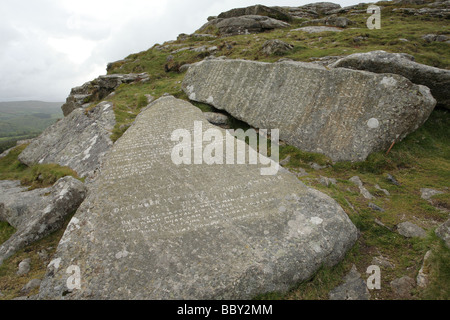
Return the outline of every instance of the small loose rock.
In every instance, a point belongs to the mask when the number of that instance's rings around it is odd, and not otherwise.
[[[410,299],[411,297],[411,292],[415,287],[416,285],[415,280],[407,276],[403,277],[395,280],[390,283],[390,285],[396,296],[400,299]]]
[[[416,237],[421,238],[425,238],[426,234],[425,230],[418,226],[410,222],[403,222],[405,223],[400,223],[397,227],[397,229],[398,233],[405,237],[410,238]]]
[[[28,258],[20,262],[17,273],[18,276],[22,276],[27,274],[30,272],[31,268],[31,260],[32,259]]]
[[[372,203],[370,203],[369,206],[369,208],[373,209],[373,210],[381,212],[385,212],[386,211],[382,208]]]
[[[41,282],[42,281],[38,279],[34,279],[30,281],[21,289],[21,293],[23,294],[27,294],[31,292],[33,290],[40,287]]]

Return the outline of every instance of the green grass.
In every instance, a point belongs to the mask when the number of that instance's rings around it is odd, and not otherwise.
[[[68,167],[62,167],[56,164],[39,164],[29,167],[20,162],[18,159],[19,154],[25,149],[27,145],[23,145],[14,149],[5,157],[0,159],[0,180],[21,180],[22,185],[29,186],[31,189],[48,187],[53,185],[56,181],[65,176],[72,176],[78,179],[77,173]]]

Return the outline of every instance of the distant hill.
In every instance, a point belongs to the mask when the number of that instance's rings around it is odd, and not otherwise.
[[[0,153],[14,145],[19,140],[27,139],[35,137],[63,116],[61,108],[62,102],[25,101],[15,101],[11,102],[0,102]]]
[[[54,113],[61,113],[62,115],[61,107],[64,102],[54,102],[32,101],[13,101],[9,102],[0,102],[0,112],[4,112],[8,113],[11,112],[15,113],[20,112],[31,112]]]

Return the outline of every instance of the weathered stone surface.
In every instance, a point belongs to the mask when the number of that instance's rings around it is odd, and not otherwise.
[[[370,208],[375,211],[384,212],[385,212],[385,210],[377,205],[373,203],[369,203],[369,208]]]
[[[449,40],[449,37],[445,35],[429,34],[427,34],[423,36],[422,39],[429,43],[434,42],[445,42]]]
[[[361,274],[357,270],[355,265],[353,265],[352,269],[349,273],[344,279],[344,284],[343,284],[332,290],[329,294],[329,299],[332,300],[370,300],[370,294],[365,281],[361,278]]]
[[[41,284],[41,280],[37,279],[33,279],[27,283],[21,290],[21,293],[24,294],[28,294],[33,290],[37,288],[39,288],[40,284]]]
[[[283,21],[278,20],[268,17],[264,16],[252,15],[248,15],[244,16],[236,17],[225,19],[220,18],[210,21],[198,30],[201,31],[206,30],[211,26],[216,26],[218,29],[220,34],[225,36],[246,34],[263,32],[269,30],[288,27],[290,24]]]
[[[64,166],[68,166],[77,172],[80,177],[93,178],[100,165],[101,160],[105,153],[109,150],[113,143],[110,139],[111,131],[114,127],[115,123],[115,117],[113,109],[113,104],[108,102],[103,102],[87,113],[81,109],[76,110],[66,117],[47,129],[26,148],[19,156],[19,160],[28,165],[39,163],[54,163]]]
[[[70,94],[66,100],[66,103],[61,107],[66,118],[70,113],[79,108],[86,108],[90,106],[89,102],[92,101],[101,100],[113,92],[117,87],[123,83],[130,83],[140,81],[146,81],[150,79],[147,73],[143,73],[139,74],[114,74],[101,76],[94,80],[86,83],[79,87],[76,87],[72,89]]]
[[[266,16],[278,20],[289,22],[292,20],[292,16],[287,13],[283,11],[273,7],[269,7],[262,5],[256,5],[243,8],[239,8],[233,9],[223,13],[219,14],[218,18],[222,18],[224,19],[243,16],[253,15]]]
[[[444,223],[444,224],[437,228],[435,232],[437,236],[444,240],[448,248],[450,248],[450,219]]]
[[[7,258],[27,245],[39,240],[62,227],[66,216],[74,212],[85,198],[87,191],[83,183],[71,177],[64,177],[57,181],[54,186],[50,188],[38,189],[31,191],[26,191],[27,187],[21,187],[19,181],[0,181],[0,221],[6,221],[17,230],[9,239],[0,246],[0,264]]]
[[[281,55],[285,53],[286,53],[294,48],[294,46],[292,45],[277,39],[273,39],[266,41],[263,45],[262,52],[267,55],[273,55],[271,54]]]
[[[19,276],[23,276],[28,274],[30,272],[31,268],[31,258],[27,258],[19,263],[18,270],[16,274]]]
[[[386,196],[390,196],[390,192],[387,190],[382,188],[377,184],[376,183],[375,187],[377,190],[383,192]]]
[[[211,123],[212,124],[219,126],[225,126],[229,124],[229,117],[226,115],[221,113],[213,112],[205,112],[203,114],[207,121]]]
[[[423,264],[418,274],[416,279],[417,283],[417,286],[421,288],[425,288],[428,286],[429,282],[430,265],[429,260],[432,254],[431,250],[425,254]]]
[[[358,161],[363,160],[374,151],[387,150],[393,141],[401,141],[406,135],[420,127],[427,119],[436,104],[428,88],[412,84],[409,80],[397,75],[378,74],[341,68],[329,70],[313,64],[285,61],[278,63],[268,63],[240,60],[205,60],[190,68],[183,82],[183,89],[192,100],[210,104],[221,110],[225,110],[233,116],[257,128],[280,129],[280,139],[305,151],[324,153],[335,161],[344,160]]]
[[[158,99],[139,115],[134,124],[115,144],[104,164],[101,174],[91,187],[92,192],[77,212],[67,229],[50,264],[40,290],[40,299],[244,299],[269,291],[285,291],[294,283],[311,276],[322,264],[333,265],[339,261],[356,240],[357,230],[337,203],[327,196],[302,184],[296,177],[283,170],[274,176],[261,176],[262,165],[174,165],[171,159],[172,149],[180,143],[171,141],[172,132],[179,129],[194,130],[194,121],[201,121],[203,130],[216,129],[224,135],[225,131],[208,123],[199,109],[184,101],[169,96]],[[78,266],[81,273],[81,289],[69,290],[66,286],[69,275],[65,272],[71,266]]]
[[[350,55],[330,65],[331,68],[348,68],[379,73],[392,73],[401,75],[407,78],[414,83],[426,86],[430,89],[433,96],[437,101],[437,104],[450,109],[450,90],[447,89],[450,87],[450,70],[441,69],[417,63],[412,60],[410,56],[404,54],[392,53],[388,53],[382,50],[365,53],[359,53]]]
[[[411,278],[407,276],[397,279],[393,280],[390,284],[391,287],[394,293],[397,297],[399,299],[410,299],[411,297],[411,291],[415,288],[416,284],[416,282]]]
[[[409,238],[416,237],[422,238],[426,237],[426,232],[420,227],[408,221],[407,222],[401,223],[397,226],[398,233],[405,237]]]

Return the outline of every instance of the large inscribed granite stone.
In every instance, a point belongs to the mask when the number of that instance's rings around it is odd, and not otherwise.
[[[135,122],[115,144],[106,158],[100,174],[91,186],[90,193],[73,218],[60,242],[40,289],[40,299],[246,299],[266,292],[287,290],[298,281],[307,279],[323,264],[329,266],[336,264],[357,239],[357,231],[343,210],[334,200],[318,191],[307,187],[288,171],[279,171],[277,175],[261,176],[261,165],[174,164],[171,159],[172,150],[180,141],[172,142],[173,130],[185,129],[193,133],[195,121],[201,122],[205,134],[211,128],[226,132],[208,123],[199,109],[184,101],[169,96],[158,99],[140,114]]]
[[[414,84],[404,77],[391,74],[378,74],[341,68],[329,70],[318,65],[289,61],[277,63],[268,63],[240,60],[211,59],[203,61],[192,66],[187,73],[183,83],[183,89],[191,100],[207,103],[221,110],[225,110],[233,116],[257,128],[280,129],[280,138],[288,143],[306,151],[325,154],[335,161],[345,160],[356,161],[365,160],[370,153],[388,149],[394,141],[398,142],[425,122],[436,104],[427,87]]]

